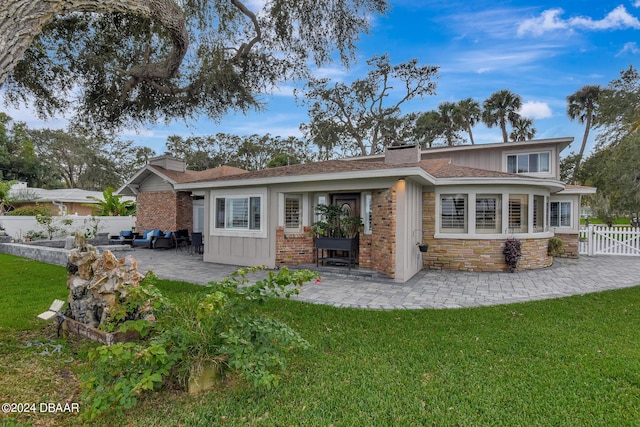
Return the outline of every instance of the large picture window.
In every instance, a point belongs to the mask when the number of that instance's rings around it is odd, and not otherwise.
[[[220,197],[216,198],[215,207],[215,228],[219,229],[236,230],[261,230],[261,197],[256,196],[254,197]]]
[[[476,208],[476,233],[500,233],[501,225],[501,195],[477,195],[475,204]]]
[[[551,227],[571,227],[571,202],[551,202],[549,205],[549,222]]]
[[[520,154],[514,155],[507,155],[507,172],[512,173],[548,173],[550,170],[550,152],[543,152],[541,153]]]
[[[467,195],[449,195],[443,194],[441,197],[441,221],[440,228],[443,233],[467,233]]]

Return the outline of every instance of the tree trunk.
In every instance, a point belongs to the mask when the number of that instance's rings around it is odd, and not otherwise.
[[[583,156],[585,150],[588,137],[590,129],[592,118],[592,112],[588,110],[585,125],[585,130],[579,154],[576,163],[573,173],[572,179],[572,183],[576,185],[577,176],[578,172]]]
[[[171,0],[3,0],[3,5],[0,11],[0,87],[37,36],[42,32],[43,28],[57,17],[76,12],[90,12],[97,13],[118,12],[134,14],[151,18],[160,22],[172,35],[174,47],[164,62],[156,64],[136,64],[126,73],[132,77],[140,79],[151,78],[167,78],[175,75],[188,49],[188,36],[182,10]]]

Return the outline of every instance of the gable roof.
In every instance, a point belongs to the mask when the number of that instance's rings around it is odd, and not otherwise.
[[[139,185],[151,176],[154,175],[158,176],[175,188],[176,184],[188,182],[195,182],[203,180],[214,180],[221,177],[247,173],[247,170],[229,166],[222,166],[201,171],[186,170],[182,171],[171,170],[157,165],[147,164],[142,168],[119,189],[115,194],[124,195],[129,195],[136,196]]]

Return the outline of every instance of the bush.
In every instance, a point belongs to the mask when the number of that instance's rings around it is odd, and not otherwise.
[[[91,420],[103,411],[114,409],[120,412],[137,404],[137,397],[146,391],[158,390],[169,378],[176,378],[180,384],[186,384],[190,373],[199,370],[205,362],[213,362],[237,371],[255,386],[268,389],[279,384],[277,371],[285,369],[284,352],[298,348],[305,348],[309,345],[299,334],[282,322],[268,317],[257,310],[257,306],[274,297],[287,297],[298,293],[302,284],[316,278],[317,274],[307,270],[290,271],[285,267],[276,272],[269,272],[267,277],[250,286],[247,274],[259,268],[242,268],[219,282],[210,283],[205,295],[191,295],[158,315],[155,329],[145,341],[97,347],[89,352],[89,359],[92,363],[92,371],[82,378],[83,395],[88,406],[85,416]],[[136,328],[142,321],[136,320]]]
[[[557,237],[553,237],[549,239],[548,246],[548,250],[547,252],[549,256],[553,256],[555,257],[560,256],[564,254],[563,241]]]
[[[522,255],[521,248],[521,242],[514,238],[505,240],[505,246],[503,252],[505,256],[505,261],[510,272],[514,272],[516,270],[518,262]]]
[[[35,204],[35,206],[24,206],[16,208],[6,213],[6,215],[11,216],[35,216],[50,213],[49,207]]]

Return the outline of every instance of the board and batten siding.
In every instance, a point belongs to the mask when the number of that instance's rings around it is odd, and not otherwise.
[[[421,270],[423,265],[422,258],[422,254],[419,250],[417,243],[422,243],[422,186],[415,183],[409,180],[400,180],[397,185],[396,201],[397,205],[396,212],[396,261],[395,274],[394,278],[396,282],[404,283]]]
[[[173,191],[173,186],[158,175],[152,174],[140,184],[138,191],[141,192],[154,192],[169,191]]]
[[[205,229],[209,231],[204,234],[204,240],[205,250],[204,261],[244,266],[259,266],[263,265],[269,268],[275,268],[275,233],[277,218],[277,200],[273,200],[272,191],[267,188],[253,188],[249,189],[235,189],[213,190],[208,193],[205,199],[206,214],[205,219]],[[242,196],[245,195],[258,195],[262,196],[261,222],[263,231],[253,233],[249,232],[227,233],[220,233],[214,228],[215,208],[215,197],[221,197]]]

